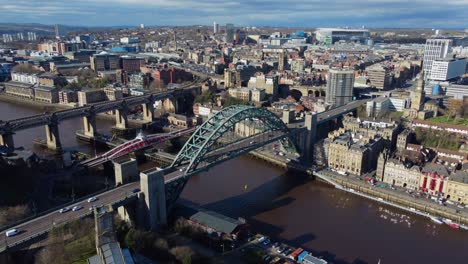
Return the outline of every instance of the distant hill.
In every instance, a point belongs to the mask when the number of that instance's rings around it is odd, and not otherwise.
[[[39,35],[54,35],[54,25],[47,25],[36,23],[0,23],[0,34],[9,33],[7,34],[12,34],[20,32],[34,32]],[[70,32],[78,31],[87,29],[88,27],[80,26],[59,25],[59,29],[62,36]]]

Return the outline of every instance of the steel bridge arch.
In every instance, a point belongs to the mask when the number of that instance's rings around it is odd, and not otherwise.
[[[185,173],[189,173],[195,170],[202,161],[206,154],[211,150],[214,143],[227,132],[234,128],[236,124],[247,119],[251,119],[255,118],[261,120],[264,131],[282,131],[286,134],[290,133],[289,129],[283,121],[277,116],[264,108],[259,108],[251,106],[237,105],[225,108],[215,114],[202,124],[192,135],[183,147],[170,167],[173,168],[189,163],[185,169]]]

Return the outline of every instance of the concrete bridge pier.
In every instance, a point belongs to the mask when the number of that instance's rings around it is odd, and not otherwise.
[[[7,147],[11,149],[14,149],[14,144],[13,133],[10,133],[6,134],[1,134],[0,137],[0,145],[6,146]]]
[[[119,129],[127,129],[128,127],[128,110],[124,108],[125,109],[116,109],[115,112],[116,121],[116,125],[115,127]]]
[[[142,104],[143,114],[143,120],[149,122],[155,121],[154,120],[154,105],[151,101],[150,103],[146,103]]]
[[[84,134],[86,137],[93,138],[97,135],[96,119],[96,115],[94,114],[90,116],[84,116],[83,119]]]
[[[140,173],[141,196],[137,208],[137,225],[154,230],[158,228],[159,226],[167,224],[167,214],[166,201],[165,188],[164,171],[159,168],[154,168]]]
[[[163,107],[164,112],[171,113],[176,113],[178,112],[177,99],[175,98],[167,98],[162,101]]]
[[[46,143],[48,148],[55,151],[60,151],[61,149],[61,144],[59,134],[59,129],[58,124],[47,124],[49,125],[45,125],[46,133]]]

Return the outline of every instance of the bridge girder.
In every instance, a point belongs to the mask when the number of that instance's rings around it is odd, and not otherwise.
[[[281,120],[281,119],[269,111],[263,108],[258,108],[250,106],[242,106],[238,105],[234,106],[228,107],[217,113],[202,124],[193,134],[181,150],[172,164],[171,167],[176,167],[186,163],[190,164],[186,167],[185,172],[189,173],[197,169],[197,166],[202,162],[205,155],[211,151],[214,143],[227,132],[234,128],[236,124],[248,119],[258,119],[262,121],[260,126],[263,131],[271,131],[278,130],[283,131],[286,135],[290,132],[288,128]]]

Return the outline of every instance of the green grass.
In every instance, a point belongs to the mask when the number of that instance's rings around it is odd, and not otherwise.
[[[95,241],[94,235],[91,234],[71,242],[65,245],[65,255],[70,257],[70,263],[77,264],[86,264],[88,258],[96,254]]]
[[[468,126],[468,118],[455,118],[447,116],[437,116],[439,117],[434,117],[426,120],[433,122],[455,125],[461,125]]]

